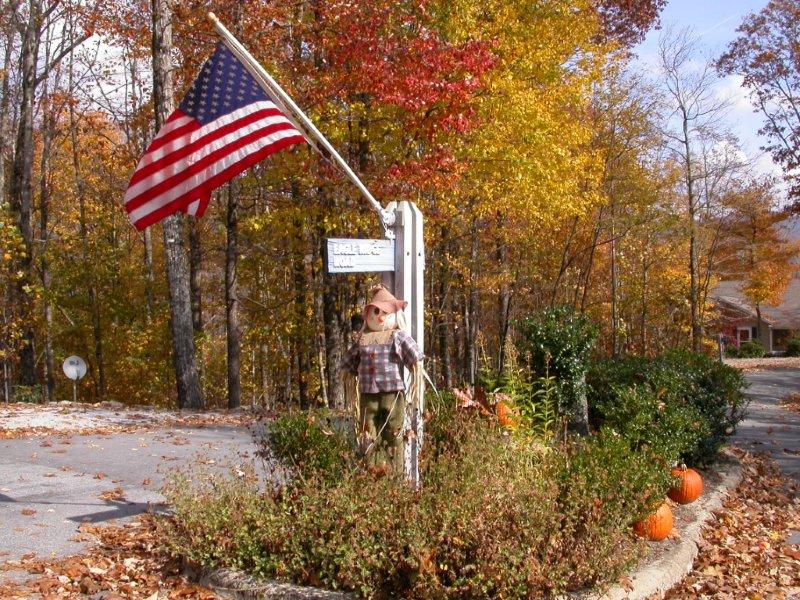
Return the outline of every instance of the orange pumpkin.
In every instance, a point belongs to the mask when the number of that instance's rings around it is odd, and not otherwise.
[[[496,415],[501,426],[506,429],[514,429],[516,426],[516,422],[514,418],[514,413],[512,409],[505,401],[502,400],[496,403],[495,409]]]
[[[634,532],[641,537],[654,541],[661,541],[667,538],[673,527],[673,517],[671,509],[666,503],[662,503],[658,510],[642,521],[634,523]]]
[[[670,499],[680,504],[687,504],[692,502],[699,498],[703,490],[703,481],[700,475],[694,469],[688,468],[673,468],[671,472],[673,477],[681,479],[675,486],[669,490],[668,495]]]

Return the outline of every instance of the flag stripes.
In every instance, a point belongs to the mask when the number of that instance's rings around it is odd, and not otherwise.
[[[209,202],[212,191],[276,151],[304,141],[304,137],[224,45],[220,44],[215,53],[204,65],[200,75],[177,110],[167,120],[141,159],[125,193],[125,209],[136,228],[141,230],[178,211],[202,216]]]

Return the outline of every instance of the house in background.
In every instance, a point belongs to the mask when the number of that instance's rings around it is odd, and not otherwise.
[[[727,339],[732,340],[737,346],[743,342],[758,339],[769,353],[781,353],[786,351],[788,340],[800,331],[800,274],[795,274],[788,286],[779,305],[775,306],[762,306],[760,324],[754,307],[750,305],[741,290],[743,281],[723,281],[718,283],[710,293],[710,300],[716,305],[718,316],[714,333],[722,333]]]
[[[761,306],[761,323],[757,318],[755,307],[751,305],[742,292],[743,281],[720,281],[709,293],[709,299],[717,309],[718,317],[712,329],[715,334],[722,333],[728,340],[732,340],[737,346],[743,342],[756,339],[763,344],[767,352],[779,354],[786,351],[788,340],[800,333],[800,271],[796,271],[783,295],[781,303],[776,306]],[[785,221],[783,234],[788,241],[800,243],[800,218],[793,217]],[[800,262],[800,257],[795,262]]]

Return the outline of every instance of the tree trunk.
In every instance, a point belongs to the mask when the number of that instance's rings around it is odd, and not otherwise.
[[[80,166],[77,130],[77,120],[74,103],[69,102],[69,118],[73,173],[79,206],[79,228],[81,243],[81,255],[83,266],[89,278],[89,296],[94,347],[94,355],[97,372],[97,383],[96,394],[99,401],[104,400],[106,391],[105,367],[100,310],[100,305],[94,271],[90,264],[88,234],[86,219],[86,205],[85,188]],[[70,52],[69,75],[69,89],[74,90],[73,56]]]
[[[153,252],[152,231],[148,227],[143,233],[144,258],[146,270],[145,288],[147,317],[148,322],[152,320],[154,313],[155,302],[154,297],[154,289],[155,281],[154,277]]]
[[[145,290],[147,323],[152,322],[155,306],[154,292],[155,282],[153,260],[153,253],[152,230],[148,227],[143,233],[143,245],[145,268]],[[135,111],[139,108],[138,93],[138,83],[139,79],[136,58],[130,58],[129,66],[131,97],[131,105]],[[128,136],[129,140],[133,142],[133,152],[137,155],[141,154],[144,150],[149,133],[145,127],[135,126]],[[134,114],[126,114],[126,122],[134,122]]]
[[[227,381],[228,409],[238,408],[241,404],[240,357],[239,306],[237,283],[238,233],[238,208],[236,184],[232,180],[228,186],[226,232],[227,236],[225,274],[226,325],[227,337]]]
[[[32,199],[32,176],[34,152],[33,131],[33,123],[36,83],[36,69],[39,45],[39,26],[41,19],[41,7],[39,2],[30,2],[29,7],[29,19],[21,38],[20,51],[20,100],[18,128],[10,185],[10,205],[17,219],[19,229],[24,245],[25,255],[18,260],[17,268],[24,274],[18,280],[15,291],[17,305],[23,310],[33,304],[29,291],[33,286],[33,234],[31,217]],[[19,380],[22,385],[33,386],[36,382],[34,335],[32,315],[23,315],[22,342],[19,358]]]
[[[52,281],[47,252],[50,235],[49,229],[50,173],[50,159],[55,131],[55,116],[50,105],[48,79],[45,71],[42,95],[42,120],[41,124],[42,146],[40,160],[40,239],[44,242],[42,248],[40,256],[40,272],[43,294],[44,340],[44,399],[46,403],[54,400],[55,388],[55,364],[53,344],[53,312],[50,294]],[[50,60],[45,51],[45,64]]]
[[[262,342],[259,345],[260,388],[261,404],[264,409],[274,409],[274,402],[272,402],[269,396],[269,364],[268,347],[266,343]]]
[[[691,316],[691,347],[694,352],[699,352],[701,348],[701,342],[702,332],[699,317],[698,288],[697,226],[696,221],[696,201],[694,187],[694,181],[688,117],[684,110],[683,117],[683,130],[685,173],[685,181],[687,188],[687,202],[689,226],[689,257],[690,285],[689,296]]]
[[[642,356],[647,356],[648,352],[648,344],[647,329],[648,315],[647,294],[649,282],[649,265],[646,260],[643,261],[642,284],[642,298],[640,318],[641,340],[641,350]]]
[[[325,342],[325,353],[327,392],[330,405],[335,409],[345,409],[345,396],[343,383],[340,370],[344,355],[344,348],[347,342],[344,332],[345,323],[342,322],[341,297],[340,288],[342,283],[323,268],[322,275],[322,311]],[[321,254],[324,257],[324,247],[326,243],[325,235],[321,231],[318,240]]]
[[[612,355],[616,357],[620,355],[619,324],[619,312],[617,296],[618,288],[618,276],[617,261],[616,240],[613,238],[614,234],[612,225],[612,238],[610,252],[610,284],[611,306],[611,325]]]
[[[469,320],[467,334],[467,342],[469,358],[469,362],[467,370],[467,376],[471,385],[475,385],[475,376],[478,370],[478,231],[477,222],[473,221],[471,234],[470,249],[469,255],[470,259],[469,288],[469,305],[467,309],[467,313]]]
[[[582,292],[580,306],[580,314],[585,314],[587,303],[588,295],[595,256],[601,230],[599,225],[594,228],[594,229],[591,247],[586,266],[586,274],[584,278],[583,290]],[[602,207],[598,214],[598,223],[601,222],[602,216]]]
[[[307,292],[309,287],[302,246],[292,251],[292,274],[294,291],[295,325],[292,343],[294,352],[293,356],[296,360],[298,397],[299,404],[302,409],[308,409],[310,405],[308,380],[310,373],[310,363],[305,336],[306,332],[304,328],[308,321],[308,303]],[[298,244],[302,244],[303,236],[303,223],[300,218],[296,218],[294,223],[295,227],[295,234]],[[293,185],[293,196],[299,200],[299,190]]]
[[[0,69],[0,77],[3,81],[0,85],[0,205],[5,204],[6,196],[6,186],[5,177],[6,161],[8,150],[7,142],[9,137],[8,133],[7,118],[11,92],[9,79],[8,75],[12,66],[12,52],[14,47],[15,35],[15,29],[9,26],[5,44],[5,49],[2,69]]]
[[[552,289],[550,305],[555,306],[558,302],[558,293],[562,279],[567,273],[570,264],[572,260],[569,256],[569,251],[576,233],[579,220],[577,216],[572,219],[570,228],[570,232],[565,242],[562,250],[559,271],[554,281]]]
[[[189,255],[189,280],[193,330],[195,334],[203,334],[202,293],[199,281],[199,275],[201,270],[202,260],[202,248],[199,233],[199,225],[197,219],[190,216],[187,220],[188,227]]]
[[[0,70],[0,77],[3,81],[0,85],[0,207],[6,203],[6,190],[5,173],[8,150],[7,142],[8,138],[7,114],[10,103],[10,85],[8,75],[12,65],[12,52],[16,35],[14,27],[8,27],[2,70]],[[2,345],[3,398],[5,402],[10,402],[10,369],[8,351],[10,343],[5,333],[0,341]],[[1,292],[5,295],[4,303],[7,307],[9,303],[11,290],[6,289]],[[4,327],[9,316],[3,308],[3,321]]]
[[[470,231],[470,268],[469,295],[467,311],[467,355],[468,359],[467,372],[468,382],[474,386],[477,371],[478,353],[477,343],[478,323],[478,295],[477,280],[478,258],[478,231],[477,220],[473,219]]]
[[[586,375],[584,372],[576,383],[576,386],[573,392],[575,396],[575,404],[574,411],[571,418],[570,424],[570,428],[581,436],[585,436],[589,434],[589,427],[588,406],[586,384]]]
[[[755,303],[756,315],[756,334],[753,338],[760,341],[765,347],[769,352],[769,348],[766,348],[766,345],[763,340],[760,339],[761,337],[762,312],[760,303]]]
[[[451,389],[453,385],[451,345],[451,333],[452,325],[450,319],[452,312],[451,294],[449,288],[448,265],[443,265],[440,283],[441,319],[439,325],[439,338],[441,365],[443,384],[445,389]]]
[[[260,402],[263,408],[268,409],[273,409],[275,403],[269,396],[269,348],[265,341],[262,332],[258,339],[258,349],[260,373],[259,381],[260,385]],[[257,293],[262,306],[266,305],[268,289],[262,261],[257,261],[256,270]],[[256,215],[260,215],[259,205],[260,204],[256,203]]]
[[[507,260],[507,246],[503,240],[498,240],[498,244],[496,252],[496,259],[498,264],[503,272],[498,301],[498,355],[497,370],[498,374],[502,374],[505,368],[506,354],[506,342],[509,328],[510,288],[508,283],[505,278],[504,267]]]
[[[453,339],[453,345],[454,349],[451,361],[453,371],[452,378],[455,382],[463,379],[462,368],[466,361],[466,330],[463,322],[459,324],[459,320],[464,320],[466,311],[466,297],[462,294],[451,293],[450,313],[452,318],[450,331]]]
[[[165,258],[170,301],[173,359],[176,379],[179,408],[203,409],[203,399],[197,364],[192,322],[189,282],[189,271],[184,250],[182,214],[178,213],[165,218],[163,222],[163,236],[165,248]],[[172,13],[168,0],[151,0],[153,27],[152,45],[153,61],[153,93],[156,127],[157,131],[162,127],[173,108],[173,95],[171,69],[172,33]]]

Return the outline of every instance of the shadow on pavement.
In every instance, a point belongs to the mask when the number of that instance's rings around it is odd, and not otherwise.
[[[154,505],[149,503],[127,502],[108,502],[105,506],[110,506],[111,510],[89,513],[67,518],[71,521],[81,523],[96,523],[123,518],[131,517],[150,512],[151,513],[164,514],[168,512],[166,506],[162,505]]]

